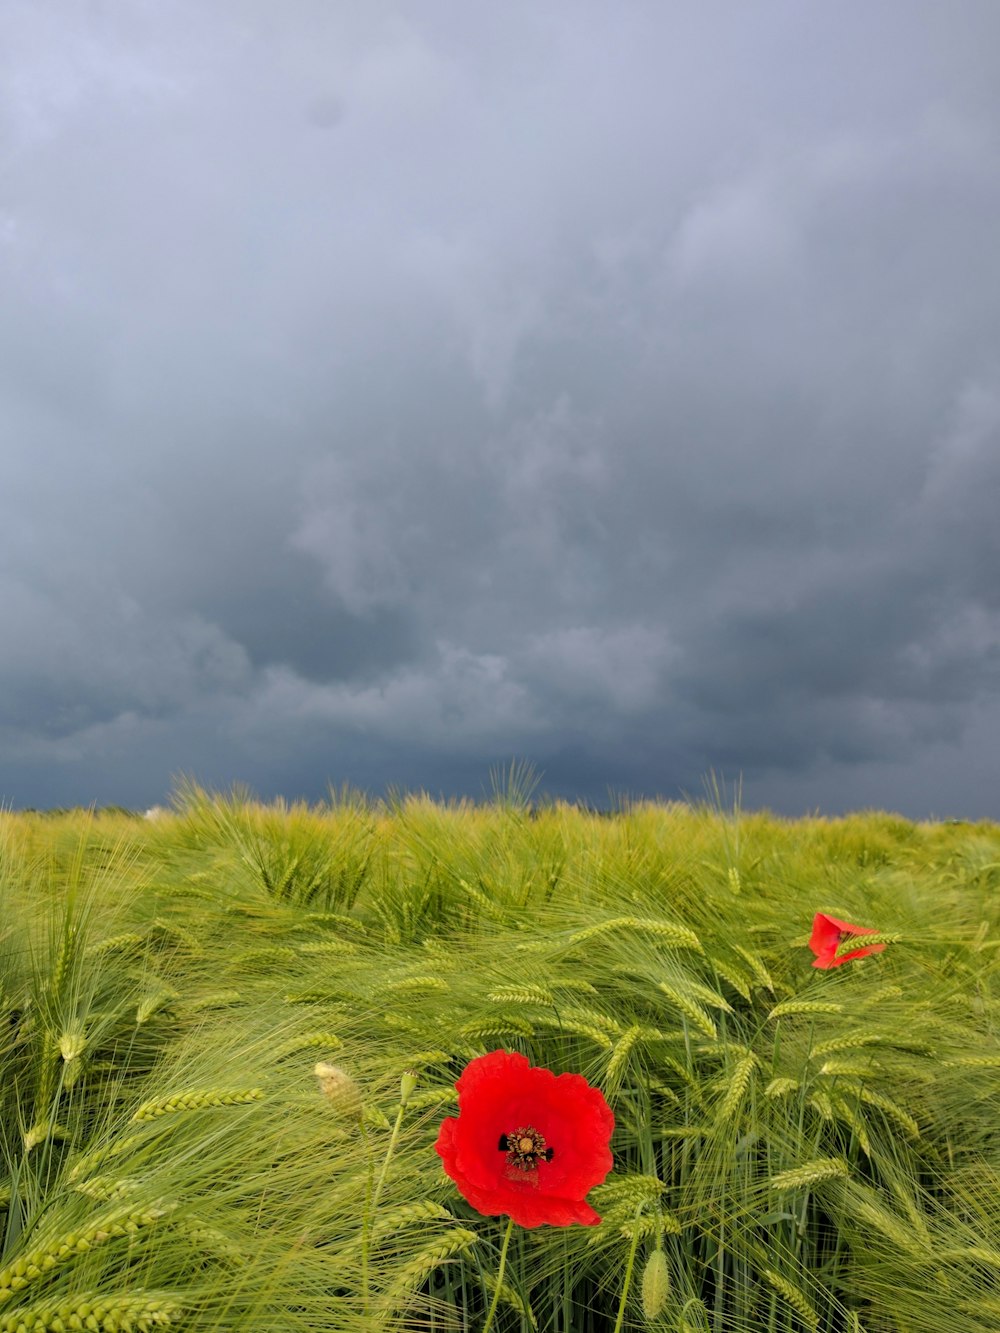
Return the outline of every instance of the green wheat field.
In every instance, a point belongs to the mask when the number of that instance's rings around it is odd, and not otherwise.
[[[533,806],[513,788],[485,804],[446,804],[415,796],[379,803],[345,793],[325,807],[270,805],[187,787],[157,819],[119,812],[0,813],[0,1331],[259,1330],[265,1333],[415,1329],[479,1332],[497,1295],[493,1333],[612,1333],[617,1328],[732,1333],[996,1333],[1000,1323],[1000,825],[911,823],[887,814],[788,821],[723,805],[633,803],[606,816],[559,804]],[[497,1049],[523,1052],[535,1065],[583,1074],[615,1111],[614,1170],[589,1196],[601,1225],[515,1229],[498,1293],[496,1275],[506,1219],[480,1216],[462,1199],[433,1148],[443,1117],[455,1114],[455,1080],[471,1059]],[[814,969],[807,943],[816,911],[859,923],[891,940],[883,952],[827,970]],[[319,1062],[343,1070],[347,1095],[331,1097],[313,1071]]]

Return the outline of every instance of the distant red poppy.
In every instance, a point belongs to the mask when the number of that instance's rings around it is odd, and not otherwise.
[[[886,946],[884,942],[857,949],[836,958],[836,952],[843,940],[851,936],[877,933],[871,929],[844,922],[823,913],[817,913],[814,918],[809,946],[816,956],[812,965],[814,968],[829,969],[854,959],[883,951]]]
[[[548,1069],[532,1066],[524,1055],[498,1050],[471,1061],[457,1081],[459,1116],[444,1120],[435,1146],[447,1172],[468,1202],[483,1215],[508,1215],[520,1226],[595,1224],[601,1219],[585,1200],[586,1193],[605,1178],[614,1163],[608,1146],[614,1127],[614,1116],[601,1092],[576,1073],[557,1075]]]

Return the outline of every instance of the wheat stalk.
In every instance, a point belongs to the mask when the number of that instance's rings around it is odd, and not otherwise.
[[[397,993],[417,993],[423,991],[450,991],[449,983],[441,977],[425,975],[406,978],[390,982],[385,985],[385,991]]]
[[[314,1047],[318,1047],[330,1052],[341,1049],[344,1043],[339,1036],[329,1031],[310,1031],[290,1039],[276,1048],[271,1058],[275,1060],[280,1060]]]
[[[738,1062],[734,1069],[731,1081],[720,1108],[719,1116],[723,1120],[727,1120],[735,1114],[743,1100],[755,1070],[760,1065],[756,1055],[750,1053]]]
[[[236,955],[234,962],[241,966],[264,965],[296,961],[299,956],[297,949],[287,945],[264,946]]]
[[[750,966],[761,985],[773,993],[775,989],[774,983],[769,971],[759,955],[743,946],[738,944],[733,946],[735,950]]]
[[[967,1246],[939,1251],[939,1257],[950,1261],[967,1262],[985,1265],[1000,1270],[1000,1251],[986,1248],[981,1246]]]
[[[733,1014],[734,1010],[727,1000],[714,989],[691,978],[685,978],[683,990],[693,998],[699,1000],[707,1006],[728,1014]]]
[[[846,1161],[840,1158],[820,1158],[777,1174],[770,1179],[770,1188],[779,1191],[807,1188],[828,1179],[847,1176],[850,1172]]]
[[[654,1214],[648,1214],[618,1225],[618,1234],[626,1240],[641,1240],[656,1237],[658,1241],[664,1230],[660,1217]]]
[[[650,1077],[646,1083],[650,1091],[666,1099],[674,1106],[680,1106],[683,1102],[675,1090],[661,1080],[655,1077]]]
[[[413,1111],[433,1109],[446,1105],[457,1103],[457,1093],[453,1085],[424,1090],[411,1096],[407,1103],[408,1108]]]
[[[524,1322],[534,1331],[538,1328],[537,1320],[531,1307],[511,1285],[506,1282],[501,1282],[499,1289],[499,1300],[515,1310]],[[483,1283],[487,1290],[493,1292],[497,1291],[497,1280],[494,1274],[483,1273],[482,1277]]]
[[[692,1297],[684,1305],[678,1327],[678,1333],[709,1333],[709,1323],[706,1308],[703,1302],[696,1297]]]
[[[460,1029],[460,1035],[467,1038],[477,1038],[497,1036],[516,1036],[530,1038],[533,1034],[533,1026],[525,1020],[514,1016],[499,1015],[494,1018],[483,1018],[467,1024]]]
[[[596,987],[590,982],[582,978],[567,978],[563,977],[556,984],[559,990],[568,991],[590,995],[595,995],[599,993]]]
[[[843,1005],[835,1002],[800,1000],[792,1000],[782,1002],[772,1008],[768,1015],[768,1020],[773,1020],[783,1017],[795,1015],[813,1015],[817,1014],[832,1015],[843,1013]]]
[[[78,1181],[81,1175],[104,1162],[107,1158],[121,1155],[130,1151],[146,1140],[141,1133],[136,1133],[96,1149],[77,1159],[69,1173],[69,1180],[73,1182]]]
[[[879,1034],[856,1032],[818,1044],[810,1050],[810,1059],[822,1059],[827,1056],[846,1050],[854,1050],[881,1043],[883,1039]]]
[[[105,1175],[92,1177],[75,1185],[77,1191],[99,1202],[117,1202],[136,1192],[141,1187],[142,1181],[134,1177],[117,1177]]]
[[[808,1328],[814,1333],[819,1328],[819,1315],[803,1291],[793,1283],[782,1275],[769,1268],[764,1268],[763,1275],[768,1282],[787,1302],[799,1315]]]
[[[619,1040],[615,1046],[608,1063],[605,1078],[605,1087],[613,1089],[617,1088],[622,1074],[627,1064],[632,1050],[640,1039],[643,1029],[638,1025],[633,1025]]]
[[[901,942],[902,937],[897,934],[878,932],[870,932],[862,934],[855,934],[843,939],[839,945],[834,955],[835,959],[840,959],[858,949],[883,944],[895,944]]]
[[[305,918],[306,922],[322,926],[342,926],[356,931],[362,934],[367,934],[367,928],[363,921],[345,914],[330,912],[308,913]]]
[[[833,1077],[860,1078],[866,1078],[881,1071],[883,1065],[871,1058],[865,1064],[832,1058],[825,1061],[818,1071],[818,1074]]]
[[[589,1024],[562,1017],[557,1017],[546,1015],[534,1017],[534,1024],[536,1028],[556,1029],[560,1031],[585,1036],[599,1046],[606,1050],[611,1050],[614,1044],[612,1038],[604,1031]]]
[[[333,938],[320,941],[305,942],[295,946],[297,954],[303,956],[323,956],[327,955],[344,956],[352,956],[360,953],[360,946],[352,941],[339,938]]]
[[[449,1063],[450,1056],[446,1050],[439,1049],[423,1050],[408,1054],[400,1062],[404,1069],[413,1070],[422,1067]]]
[[[669,983],[662,981],[658,983],[658,988],[673,1004],[687,1018],[705,1035],[714,1040],[717,1036],[717,1028],[713,1018],[688,996]]]
[[[872,1149],[867,1125],[863,1116],[859,1113],[855,1100],[848,1098],[834,1097],[829,1100],[833,1118],[845,1125],[853,1134],[862,1150],[867,1156],[871,1157]]]
[[[72,1330],[99,1330],[103,1333],[149,1333],[172,1322],[182,1310],[182,1304],[168,1292],[140,1291],[122,1294],[82,1293],[60,1301],[50,1300],[13,1310],[0,1317],[0,1333],[68,1333]]]
[[[487,1000],[493,1003],[534,1004],[550,1007],[555,1005],[555,997],[549,989],[540,985],[527,985],[518,987],[503,987],[495,989],[487,994]]]
[[[902,997],[904,993],[902,988],[895,984],[887,984],[875,989],[867,995],[863,1002],[863,1007],[868,1008],[889,999]]]
[[[697,935],[691,930],[678,924],[647,918],[621,917],[604,921],[575,932],[567,940],[568,945],[575,945],[617,930],[627,930],[652,936],[665,942],[671,947],[688,949],[700,953],[705,953]]]
[[[464,1255],[479,1239],[477,1233],[464,1228],[453,1228],[446,1236],[437,1238],[425,1245],[405,1264],[395,1273],[392,1283],[383,1295],[382,1306],[385,1313],[403,1308],[407,1305],[423,1282],[434,1270],[451,1260]]]
[[[155,1225],[171,1208],[165,1207],[111,1213],[82,1232],[69,1232],[17,1258],[0,1272],[0,1304],[5,1303],[31,1283],[75,1255],[85,1253],[113,1239],[135,1234],[142,1229]]]
[[[771,1079],[764,1091],[765,1097],[771,1099],[781,1097],[799,1089],[800,1085],[799,1081],[790,1077],[782,1076]]]
[[[634,1213],[639,1206],[660,1198],[666,1190],[666,1184],[656,1176],[635,1173],[626,1175],[614,1175],[593,1191],[594,1197],[601,1201],[602,1206],[622,1204],[626,1205],[630,1213]]]
[[[144,936],[135,932],[125,932],[115,936],[93,943],[85,950],[84,955],[89,960],[97,959],[113,952],[133,951],[142,948],[146,941]]]
[[[195,1217],[188,1217],[174,1222],[174,1228],[192,1241],[199,1253],[207,1253],[224,1260],[235,1267],[243,1267],[252,1261],[243,1248],[218,1228],[208,1224]]]
[[[140,1026],[147,1022],[156,1012],[181,998],[179,991],[167,983],[161,982],[156,988],[149,991],[139,1002],[136,1009],[135,1023]]]
[[[459,878],[458,883],[463,892],[480,910],[487,919],[499,922],[504,919],[504,912],[497,902],[482,891],[464,879]]]
[[[854,1183],[845,1183],[839,1195],[848,1211],[859,1221],[870,1229],[878,1232],[907,1254],[918,1258],[924,1263],[928,1256],[927,1246],[920,1241],[913,1228],[907,1226],[896,1216],[880,1204],[871,1189]]]
[[[592,1008],[580,1006],[567,1006],[560,1011],[560,1017],[576,1022],[581,1022],[598,1028],[617,1038],[621,1036],[625,1031],[624,1027],[609,1015]]]
[[[749,1002],[752,998],[751,984],[749,978],[727,963],[721,963],[713,956],[712,963],[715,971],[721,979],[729,984],[744,999]]]
[[[420,1225],[436,1220],[453,1222],[454,1218],[446,1208],[432,1201],[427,1200],[401,1206],[378,1214],[371,1226],[370,1240],[373,1246],[409,1226]],[[338,1248],[337,1264],[353,1265],[363,1248],[363,1241],[361,1237]]]
[[[132,1122],[149,1122],[172,1113],[216,1107],[227,1107],[252,1103],[264,1098],[264,1090],[260,1087],[248,1089],[195,1089],[146,1100],[131,1117]]]
[[[832,1099],[826,1092],[816,1091],[808,1098],[808,1103],[820,1116],[823,1120],[832,1121],[835,1117],[834,1105]]]
[[[242,997],[239,991],[231,989],[209,993],[196,997],[178,1006],[179,1011],[186,1015],[194,1014],[208,1009],[228,1007],[242,1002]]]
[[[863,1102],[880,1110],[899,1125],[910,1138],[917,1140],[921,1138],[920,1128],[914,1117],[889,1097],[870,1088],[862,1086],[858,1089],[858,1094]]]

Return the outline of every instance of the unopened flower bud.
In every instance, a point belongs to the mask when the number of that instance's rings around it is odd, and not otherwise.
[[[341,1068],[324,1062],[316,1063],[314,1071],[323,1093],[337,1112],[345,1117],[352,1119],[360,1118],[362,1110],[362,1100],[360,1091],[354,1079]]]
[[[648,1258],[643,1274],[641,1287],[643,1314],[650,1322],[661,1314],[666,1305],[670,1290],[670,1280],[668,1264],[664,1251],[658,1247]]]
[[[417,1085],[418,1079],[416,1073],[408,1070],[404,1072],[401,1078],[400,1091],[400,1099],[401,1105],[405,1106]]]

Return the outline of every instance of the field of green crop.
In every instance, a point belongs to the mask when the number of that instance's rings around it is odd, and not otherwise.
[[[403,798],[385,806],[346,796],[326,809],[265,805],[188,790],[167,816],[0,814],[0,1330],[252,1330],[268,1333],[405,1329],[573,1333],[642,1329],[727,1333],[995,1333],[1000,1326],[1000,826],[915,824],[883,814],[792,822],[715,807],[639,804],[605,817],[558,804],[533,809],[515,793],[482,807]],[[480,1216],[445,1173],[434,1147],[443,1118],[456,1115],[455,1081],[472,1060],[494,1050],[516,1051],[556,1073],[577,1072],[602,1091],[614,1113],[613,1172],[589,1194],[599,1225],[514,1227],[498,1281],[507,1218]],[[863,925],[889,942],[881,953],[819,970],[807,945],[815,912]]]

